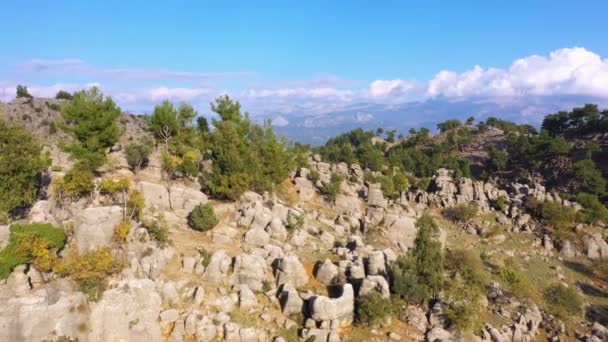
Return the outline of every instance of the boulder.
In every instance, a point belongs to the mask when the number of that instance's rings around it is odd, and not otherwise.
[[[385,198],[381,189],[381,185],[378,183],[372,183],[374,184],[369,184],[369,187],[367,199],[367,203],[369,206],[381,208],[386,208],[387,204],[387,202]]]
[[[289,315],[302,313],[304,302],[296,290],[291,284],[288,283],[283,285],[278,297],[282,310],[283,314],[289,316]]]
[[[390,290],[389,285],[387,281],[383,276],[375,275],[368,275],[363,281],[359,290],[359,296],[365,296],[369,295],[374,292],[378,292],[383,298],[390,298]]]
[[[200,191],[195,189],[176,186],[169,187],[169,193],[170,203],[171,209],[188,214],[193,210],[196,205],[207,203],[207,196]]]
[[[251,229],[245,233],[244,238],[244,242],[249,245],[254,246],[261,247],[267,244],[270,240],[270,236],[265,230],[260,228]]]
[[[432,342],[450,342],[455,340],[450,332],[449,332],[441,327],[437,326],[435,326],[427,332],[425,341]]]
[[[294,180],[295,185],[300,201],[304,202],[308,202],[312,200],[314,196],[315,192],[315,188],[312,182],[306,178],[302,177],[295,177]]]
[[[228,273],[232,264],[232,258],[223,250],[217,250],[212,256],[210,261],[203,274],[203,278],[213,283],[218,284],[229,284]]]
[[[160,184],[145,182],[141,181],[143,182],[139,182],[139,188],[145,200],[145,204],[147,208],[161,210],[171,210],[171,204],[169,192],[166,186]]]
[[[257,308],[259,305],[258,301],[255,295],[251,289],[245,284],[242,284],[238,286],[239,292],[239,307],[246,310],[253,309]]]
[[[320,296],[314,297],[309,300],[309,312],[311,318],[318,322],[337,320],[343,324],[349,325],[352,321],[354,316],[354,292],[351,284],[348,283],[344,285],[343,284],[341,296],[337,298],[331,298],[324,296]]]
[[[94,342],[99,341],[137,341],[146,342],[162,340],[160,325],[158,319],[161,308],[161,298],[155,290],[155,283],[147,278],[118,283],[116,288],[105,291],[101,299],[92,309],[90,320],[90,333],[87,340]]]
[[[386,275],[387,273],[386,268],[386,264],[385,255],[383,251],[377,250],[372,252],[369,256],[367,260],[367,275]]]
[[[587,256],[591,259],[608,259],[608,245],[600,233],[592,233],[594,234],[589,234],[584,237],[583,236],[583,240],[587,250]]]
[[[387,237],[389,241],[390,241],[404,251],[412,247],[417,233],[417,229],[415,225],[416,219],[412,217],[404,216],[400,216],[399,218],[389,224],[386,231]]]
[[[84,294],[80,292],[71,293],[53,289],[41,289],[23,296],[13,296],[0,304],[0,341],[33,341],[54,340],[59,336],[69,337],[73,340],[87,340],[87,333],[89,329],[89,313],[87,300]]]
[[[278,260],[275,272],[276,282],[277,286],[284,284],[289,283],[298,288],[305,285],[308,281],[308,275],[304,267],[301,263],[296,255],[290,254]]]
[[[315,278],[325,285],[330,285],[335,278],[337,277],[338,273],[338,267],[332,262],[327,258],[322,264],[320,264],[315,275]]]
[[[266,280],[266,271],[267,265],[265,260],[261,256],[246,254],[242,254],[236,257],[235,256],[233,279],[234,283],[247,285],[252,290],[257,291],[261,291],[263,287],[263,281]]]
[[[75,219],[74,237],[77,245],[78,251],[81,253],[100,248],[109,246],[113,241],[114,229],[123,219],[123,210],[118,206],[110,206],[106,207],[93,207],[87,208],[79,212]]]

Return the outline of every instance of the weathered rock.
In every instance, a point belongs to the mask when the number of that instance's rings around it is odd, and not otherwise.
[[[82,292],[68,293],[61,291],[57,293],[41,289],[23,296],[14,296],[4,301],[0,308],[0,341],[34,341],[53,340],[58,336],[65,336],[74,339],[86,340],[88,328],[88,306],[86,298]]]
[[[296,290],[291,284],[288,283],[283,286],[279,295],[279,299],[281,306],[283,314],[289,316],[289,315],[302,313],[304,302]]]
[[[294,180],[295,186],[297,190],[299,197],[300,201],[305,202],[311,201],[313,199],[315,192],[314,186],[311,181],[306,178],[302,177],[296,177]]]
[[[283,223],[282,219],[278,217],[274,217],[266,229],[267,233],[271,235],[269,236],[280,241],[285,241],[288,235],[287,231]]]
[[[255,295],[251,289],[245,284],[242,284],[238,286],[239,292],[239,307],[242,309],[253,309],[258,308],[259,304]]]
[[[244,242],[250,245],[260,247],[266,245],[270,240],[270,236],[265,230],[258,228],[254,229],[251,229],[245,233],[244,238]]]
[[[178,212],[186,213],[183,216],[187,215],[193,210],[196,205],[207,203],[207,196],[199,190],[188,188],[176,186],[169,187],[169,196],[171,209],[175,210]]]
[[[99,248],[108,246],[113,242],[114,229],[123,219],[123,213],[121,208],[117,206],[110,206],[108,207],[93,207],[87,208],[79,212],[75,220],[74,236],[77,246],[79,252],[82,253]]]
[[[89,341],[136,341],[149,342],[162,340],[160,327],[158,319],[158,315],[161,310],[161,298],[155,290],[154,282],[148,279],[142,279],[119,283],[116,288],[104,292],[100,301],[93,307],[91,312]]]
[[[275,272],[276,282],[277,286],[279,286],[286,283],[290,283],[296,287],[300,287],[305,285],[308,281],[308,276],[304,267],[301,263],[296,255],[291,254],[284,257],[278,260],[277,266]]]
[[[367,260],[367,275],[387,275],[386,266],[385,255],[383,251],[376,250],[372,252],[369,256]]]
[[[261,291],[263,287],[263,281],[266,280],[266,273],[267,265],[264,259],[260,256],[247,254],[241,254],[235,258],[233,275],[235,284],[244,284],[254,291]]]
[[[228,274],[230,267],[232,263],[232,258],[228,256],[224,250],[218,250],[213,254],[209,263],[205,270],[203,277],[207,280],[213,283],[218,284],[225,284],[229,283]]]
[[[427,332],[426,337],[426,341],[431,342],[449,342],[453,341],[453,338],[451,333],[439,326],[435,326]]]
[[[416,236],[417,230],[415,226],[416,219],[412,217],[402,216],[396,220],[390,223],[387,227],[386,231],[388,240],[392,242],[397,246],[404,251],[412,247]]]
[[[587,251],[587,256],[591,259],[608,259],[608,244],[602,237],[601,233],[592,233],[594,234],[589,234],[584,237],[583,238]]]
[[[325,285],[330,285],[335,278],[338,274],[338,267],[332,262],[327,258],[323,263],[319,265],[316,273],[315,278]]]
[[[312,297],[309,303],[309,310],[311,318],[318,322],[325,321],[338,320],[344,324],[349,324],[352,322],[354,313],[354,292],[351,284],[348,283],[342,286],[342,293],[340,297],[336,298],[331,298],[323,296]]]
[[[161,210],[171,210],[171,203],[170,199],[169,192],[166,186],[160,184],[145,182],[141,181],[143,182],[139,182],[139,188],[145,200],[145,204],[147,208]]]
[[[370,206],[381,208],[386,208],[387,204],[387,202],[385,198],[381,189],[381,185],[378,183],[372,183],[374,184],[369,184],[369,188],[368,192],[367,203]]]
[[[563,257],[568,258],[572,258],[575,256],[575,252],[573,247],[570,241],[569,240],[565,240],[562,244],[560,251],[560,255]]]
[[[0,225],[0,249],[4,249],[8,243],[10,236],[10,226],[8,225]]]
[[[375,275],[368,275],[363,281],[359,290],[359,296],[366,296],[374,292],[378,292],[383,298],[390,298],[390,290],[389,285],[387,281],[383,276]]]

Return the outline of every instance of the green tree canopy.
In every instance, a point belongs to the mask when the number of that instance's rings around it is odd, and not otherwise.
[[[65,149],[72,153],[73,157],[88,168],[95,169],[101,166],[105,161],[106,150],[116,144],[123,132],[118,121],[121,114],[121,110],[110,97],[105,97],[98,88],[94,87],[89,90],[85,90],[75,93],[72,100],[63,107],[62,115],[63,121],[61,128],[73,136],[73,141],[64,145]]]
[[[49,165],[49,157],[42,154],[42,146],[34,136],[23,127],[0,120],[0,211],[11,212],[20,207],[32,204],[36,197],[39,190],[40,176]]]

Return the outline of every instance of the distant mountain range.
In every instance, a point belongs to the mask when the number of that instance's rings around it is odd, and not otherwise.
[[[464,120],[472,115],[477,121],[484,120],[488,117],[493,116],[520,123],[525,123],[540,126],[544,116],[562,110],[566,110],[589,103],[595,103],[606,109],[608,105],[608,99],[577,96],[537,96],[527,97],[496,99],[486,99],[482,98],[461,100],[445,99],[435,99],[390,106],[370,103],[360,103],[336,110],[321,111],[317,108],[313,112],[306,109],[292,111],[288,114],[278,112],[254,116],[255,120],[272,119],[275,130],[291,139],[304,143],[315,145],[323,144],[329,138],[358,127],[374,130],[381,126],[384,130],[396,129],[398,133],[406,134],[410,128],[417,128],[426,127],[434,131],[437,123],[453,118]]]

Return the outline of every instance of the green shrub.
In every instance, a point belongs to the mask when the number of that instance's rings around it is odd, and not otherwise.
[[[601,170],[598,168],[593,160],[588,159],[579,161],[574,164],[574,178],[578,185],[578,189],[583,192],[599,195],[601,195],[605,193],[607,181],[603,176]]]
[[[459,204],[453,207],[454,208],[449,208],[445,210],[445,214],[451,219],[456,222],[464,223],[469,221],[475,217],[478,213],[478,209],[477,205],[470,203],[472,204]]]
[[[27,86],[19,85],[16,88],[16,97],[19,98],[27,98],[31,99],[33,97],[29,93]]]
[[[188,223],[191,228],[200,231],[205,231],[209,230],[218,224],[219,221],[216,216],[212,205],[208,203],[206,204],[200,204],[196,206],[188,216]]]
[[[428,213],[424,213],[416,222],[417,232],[413,247],[404,255],[400,256],[393,266],[393,278],[392,291],[402,298],[414,303],[426,303],[431,299],[436,297],[443,287],[443,258],[442,247],[440,243],[437,239],[439,230],[435,221]]]
[[[357,321],[361,324],[369,326],[375,326],[384,324],[393,313],[393,304],[390,298],[383,298],[380,293],[374,291],[368,295],[359,297],[357,301],[356,313]]]
[[[592,224],[600,222],[608,223],[608,209],[601,203],[596,195],[584,193],[579,193],[575,200],[585,208],[577,213],[577,218],[581,221],[587,223]]]
[[[63,107],[61,128],[74,138],[71,142],[62,144],[62,148],[68,152],[85,168],[93,170],[101,166],[105,161],[106,150],[116,144],[123,132],[118,123],[121,114],[121,110],[110,97],[105,97],[95,86],[90,90],[85,90],[75,93],[73,99]]]
[[[565,238],[570,234],[576,218],[576,211],[571,207],[564,206],[559,203],[546,201],[541,203],[536,206],[535,211],[538,217],[542,219],[546,223],[554,227],[559,237]]]
[[[62,179],[58,179],[53,182],[53,189],[55,197],[59,202],[67,199],[79,199],[92,193],[95,187],[93,173],[87,169],[76,166],[76,167],[69,171]]]
[[[163,217],[158,217],[160,218],[154,219],[143,220],[142,224],[152,239],[155,240],[160,247],[163,247],[167,245],[169,241],[169,228],[166,222]]]
[[[148,136],[145,136],[140,139],[141,140],[129,142],[125,148],[125,153],[128,164],[134,172],[138,171],[142,168],[148,163],[149,157],[153,149],[154,143]]]
[[[341,184],[344,179],[344,177],[336,173],[332,174],[332,175],[329,183],[323,184],[323,187],[321,188],[321,192],[328,201],[332,203],[335,201],[336,197],[339,192]]]
[[[320,179],[320,175],[318,171],[316,170],[310,170],[310,171],[307,178],[314,184],[312,185],[316,185],[316,184],[319,180]]]
[[[107,285],[107,278],[112,275],[120,272],[123,266],[123,264],[116,260],[109,248],[101,248],[82,255],[73,252],[56,265],[54,269],[55,273],[63,277],[68,276],[74,280],[78,284],[79,290],[85,293],[90,299],[95,300],[99,299]]]
[[[537,293],[533,287],[530,283],[528,278],[524,274],[520,272],[513,266],[512,262],[508,262],[505,266],[501,268],[498,275],[506,289],[507,292],[512,295],[521,298],[525,298],[536,299]]]
[[[286,228],[291,231],[297,229],[301,228],[304,224],[305,219],[303,214],[296,214],[292,212],[289,212],[287,219],[287,223]]]
[[[582,297],[574,287],[567,287],[562,284],[555,284],[546,288],[543,292],[543,297],[549,312],[563,319],[567,319],[573,315],[580,315],[582,311],[583,301]]]
[[[55,98],[58,99],[69,100],[67,101],[72,100],[73,96],[69,92],[62,90],[61,90],[56,94]]]
[[[0,120],[0,212],[5,212],[10,214],[18,208],[32,204],[38,194],[41,176],[50,164],[50,158],[42,153],[42,146],[32,134],[23,127]]]
[[[506,196],[502,195],[501,195],[494,201],[493,201],[492,205],[494,208],[495,209],[499,211],[503,211],[507,209],[509,205],[508,201]]]
[[[28,225],[13,224],[10,228],[10,234],[9,241],[5,249],[0,252],[0,279],[5,279],[11,272],[15,266],[32,262],[36,263],[39,269],[46,272],[51,269],[56,258],[55,252],[61,249],[65,245],[66,237],[64,229],[56,228],[49,224],[43,224],[37,223]]]
[[[450,321],[457,327],[459,331],[466,332],[475,330],[482,324],[483,316],[485,309],[483,305],[483,301],[485,294],[482,287],[476,286],[472,286],[462,279],[456,279],[449,282],[446,292],[446,298],[449,303],[446,308],[445,312]]]

